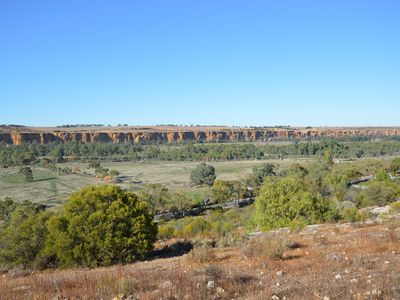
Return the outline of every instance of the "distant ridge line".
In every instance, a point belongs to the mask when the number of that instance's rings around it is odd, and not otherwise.
[[[218,126],[194,126],[190,127],[178,126],[124,126],[120,127],[89,127],[79,128],[75,127],[71,128],[49,127],[0,127],[0,143],[11,145],[18,145],[36,142],[42,144],[54,142],[64,143],[69,142],[77,142],[90,143],[94,142],[113,143],[139,143],[143,144],[177,142],[187,141],[212,142],[246,141],[250,142],[263,141],[295,139],[315,139],[329,137],[335,138],[400,136],[400,127],[347,127],[300,128],[243,128]]]

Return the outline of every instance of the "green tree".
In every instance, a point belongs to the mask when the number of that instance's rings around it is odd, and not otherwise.
[[[273,164],[269,163],[266,163],[258,167],[254,167],[253,170],[253,174],[261,185],[262,181],[263,182],[265,177],[270,176],[274,176],[276,175],[275,170],[274,172],[275,167]]]
[[[171,210],[172,209],[178,209],[182,210],[183,209],[188,208],[192,205],[193,201],[193,200],[185,189],[179,189],[175,191],[171,194],[170,203]]]
[[[156,184],[149,184],[145,185],[143,189],[138,193],[140,200],[145,201],[153,212],[161,211],[165,210],[169,201],[171,197],[171,196],[168,189],[162,185],[158,183]]]
[[[279,180],[273,177],[266,179],[255,202],[255,211],[254,220],[256,224],[266,229],[271,229],[289,226],[293,222],[300,222],[306,224],[320,223],[330,219],[336,218],[337,214],[333,204],[328,200],[324,199],[318,194],[314,194],[309,190],[301,179],[297,177],[289,177]]]
[[[324,152],[323,157],[323,161],[327,166],[331,166],[333,163],[333,153],[331,148],[327,148]]]
[[[198,165],[197,165],[195,169],[191,171],[190,177],[190,181],[195,184],[197,185],[206,184],[210,186],[213,185],[214,182],[216,178],[215,171],[214,167],[210,165],[204,164],[206,163],[202,163]]]
[[[19,174],[23,176],[26,182],[30,182],[33,181],[34,177],[33,179],[33,173],[31,168],[29,167],[21,167],[19,171]]]
[[[217,203],[225,202],[225,201],[229,200],[233,197],[234,193],[234,185],[232,182],[221,180],[216,180],[213,185],[212,188],[212,193],[211,198],[212,202]]]
[[[41,253],[44,247],[46,237],[48,233],[46,223],[49,220],[50,214],[42,210],[38,210],[35,205],[18,205],[11,214],[4,227],[0,232],[0,261],[0,265],[11,267],[11,266],[24,265],[38,266],[43,267],[47,263],[42,263]]]
[[[62,146],[60,146],[53,148],[48,154],[48,156],[52,158],[52,161],[57,163],[59,162],[63,162],[64,158],[64,151]]]
[[[113,185],[105,186],[89,186],[70,196],[64,206],[61,214],[50,219],[48,223],[49,234],[46,243],[46,254],[56,257],[61,266],[71,266],[78,265],[91,267],[102,266],[118,263],[128,263],[143,257],[145,253],[152,249],[156,238],[157,228],[153,221],[153,215],[149,212],[148,205],[132,193],[123,191],[120,187]]]

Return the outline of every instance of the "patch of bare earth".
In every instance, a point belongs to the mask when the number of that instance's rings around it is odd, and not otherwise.
[[[288,233],[284,231],[264,234],[252,238],[248,243],[259,240],[287,239],[290,243],[280,258],[261,255],[246,256],[245,246],[232,248],[215,249],[215,257],[199,264],[189,254],[177,257],[159,259],[128,265],[89,270],[83,269],[47,271],[34,273],[23,277],[14,277],[5,273],[0,279],[0,299],[195,299],[362,299],[400,299],[400,220],[392,220],[380,225],[325,225],[308,227],[299,233]]]

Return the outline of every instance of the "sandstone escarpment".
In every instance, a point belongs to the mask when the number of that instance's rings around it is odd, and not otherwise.
[[[129,128],[124,127],[116,128],[99,127],[89,129],[85,128],[81,129],[39,128],[7,129],[0,132],[0,143],[12,145],[17,145],[34,142],[44,144],[54,142],[62,143],[79,141],[85,143],[97,142],[108,143],[140,143],[144,144],[189,141],[221,142],[226,141],[261,141],[315,138],[332,137],[336,138],[365,136],[370,137],[395,136],[400,136],[400,128],[305,128],[301,129],[261,128],[262,129],[248,128],[210,127],[173,127]]]

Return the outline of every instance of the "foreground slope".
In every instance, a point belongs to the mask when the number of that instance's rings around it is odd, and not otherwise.
[[[0,279],[0,299],[158,299],[398,299],[400,291],[400,220],[399,215],[382,223],[369,223],[308,226],[298,233],[289,233],[286,229],[253,236],[241,246],[215,250],[215,256],[210,255],[200,263],[191,253],[175,257],[155,259],[130,265],[88,270],[83,269],[36,272],[26,276],[15,274],[4,274]],[[283,238],[291,242],[281,257],[249,251],[249,247],[263,240],[271,241]],[[171,256],[178,254],[171,252]]]

